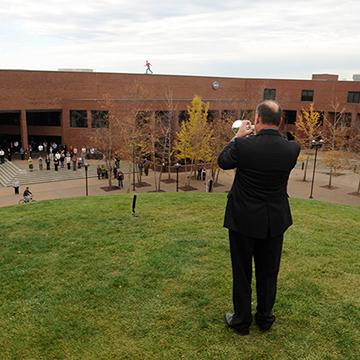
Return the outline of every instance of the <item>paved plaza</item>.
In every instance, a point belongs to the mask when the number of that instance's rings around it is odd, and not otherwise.
[[[13,162],[23,173],[22,178],[24,182],[20,182],[20,195],[15,196],[13,187],[0,187],[0,207],[17,204],[26,185],[29,185],[34,197],[38,201],[42,200],[66,198],[85,196],[85,172],[83,168],[76,171],[61,169],[56,173],[53,169],[49,171],[41,171],[37,170],[25,176],[27,172],[27,162],[18,160]],[[330,190],[324,186],[328,184],[328,176],[325,169],[320,165],[316,174],[313,192],[313,199],[334,203],[360,206],[360,197],[352,195],[357,189],[359,181],[359,175],[349,170],[342,171],[340,176],[333,176],[334,189]],[[96,167],[102,161],[92,160],[89,167],[88,190],[90,196],[123,194],[132,191],[132,175],[125,174],[124,189],[117,189],[110,191],[105,191],[109,181],[105,179],[98,180],[96,176]],[[310,194],[312,170],[310,163],[306,182],[302,181],[303,173],[299,164],[292,172],[289,180],[288,191],[290,197],[309,199]],[[214,192],[224,192],[229,191],[233,180],[234,171],[221,171],[219,178],[219,186],[214,187]],[[137,193],[154,191],[155,175],[151,170],[149,175],[142,177],[143,186],[135,188]],[[167,192],[176,192],[176,174],[171,174],[172,182],[161,181],[161,190]],[[206,185],[205,181],[192,180],[190,185],[197,191],[206,192]],[[179,179],[180,193],[185,181],[185,173],[179,173]],[[163,180],[168,179],[168,173],[162,175]],[[123,171],[128,172],[127,166],[123,164]],[[117,181],[113,179],[113,185],[117,185]]]

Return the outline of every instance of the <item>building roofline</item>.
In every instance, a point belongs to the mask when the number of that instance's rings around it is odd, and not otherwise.
[[[241,77],[227,76],[205,75],[192,75],[186,74],[182,75],[176,74],[160,74],[130,73],[113,72],[89,71],[60,70],[40,70],[18,69],[0,69],[0,73],[3,72],[11,72],[42,73],[47,73],[56,74],[60,73],[79,74],[88,76],[100,74],[104,74],[122,76],[122,75],[129,76],[163,77],[184,78],[205,78],[217,80],[224,79],[228,80],[261,81],[290,81],[311,82],[344,83],[356,83],[360,81],[352,80],[332,80],[310,79],[295,79],[273,78],[257,78],[249,77],[251,78]]]

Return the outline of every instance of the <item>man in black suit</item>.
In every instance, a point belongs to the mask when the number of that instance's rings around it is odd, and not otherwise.
[[[276,296],[277,278],[279,269],[283,238],[283,234],[292,223],[292,219],[287,194],[287,184],[290,172],[295,165],[300,151],[300,145],[294,141],[289,141],[280,134],[278,130],[281,119],[281,108],[276,102],[267,100],[259,104],[256,109],[255,124],[256,135],[251,135],[252,131],[250,121],[244,120],[235,136],[219,155],[218,164],[224,170],[236,168],[236,175],[228,197],[225,215],[224,227],[229,229],[230,248],[233,278],[233,295],[234,313],[227,313],[224,320],[226,324],[241,335],[249,335],[249,328],[252,321],[251,306],[251,292],[252,260],[254,256],[256,281],[257,304],[255,320],[260,330],[265,331],[270,329],[275,319],[272,311]]]

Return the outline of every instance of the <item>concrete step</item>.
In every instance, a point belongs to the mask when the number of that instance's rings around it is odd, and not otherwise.
[[[24,174],[24,171],[19,168],[14,164],[13,163],[8,161],[6,159],[4,164],[0,164],[0,185],[5,186],[9,186],[13,180],[14,179],[18,176]]]
[[[53,165],[51,166],[51,170],[39,170],[37,163],[33,170],[34,171],[27,170],[23,170],[19,168],[14,164],[9,162],[5,164],[1,171],[1,164],[0,169],[0,184],[3,186],[11,186],[14,179],[18,179],[21,186],[32,184],[71,180],[81,179],[85,179],[85,170],[83,167],[74,171],[72,169],[68,170],[67,167],[63,168],[59,167],[57,173],[54,169]],[[88,171],[88,177],[97,177],[97,166],[89,166]],[[128,171],[128,165],[126,164],[121,168],[124,172]]]
[[[48,170],[38,170],[34,169],[32,172],[28,171],[24,174],[19,175],[18,179],[22,185],[40,183],[44,183],[60,181],[72,180],[81,179],[85,178],[85,172],[84,168],[78,169],[76,171],[58,168],[60,169],[56,172],[54,169]],[[89,167],[88,173],[88,177],[97,177],[96,169],[90,169]]]

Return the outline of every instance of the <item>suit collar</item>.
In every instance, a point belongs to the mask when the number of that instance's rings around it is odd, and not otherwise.
[[[269,128],[270,129],[263,129],[258,133],[256,134],[259,135],[274,135],[281,136],[281,135],[277,129],[273,129]]]

